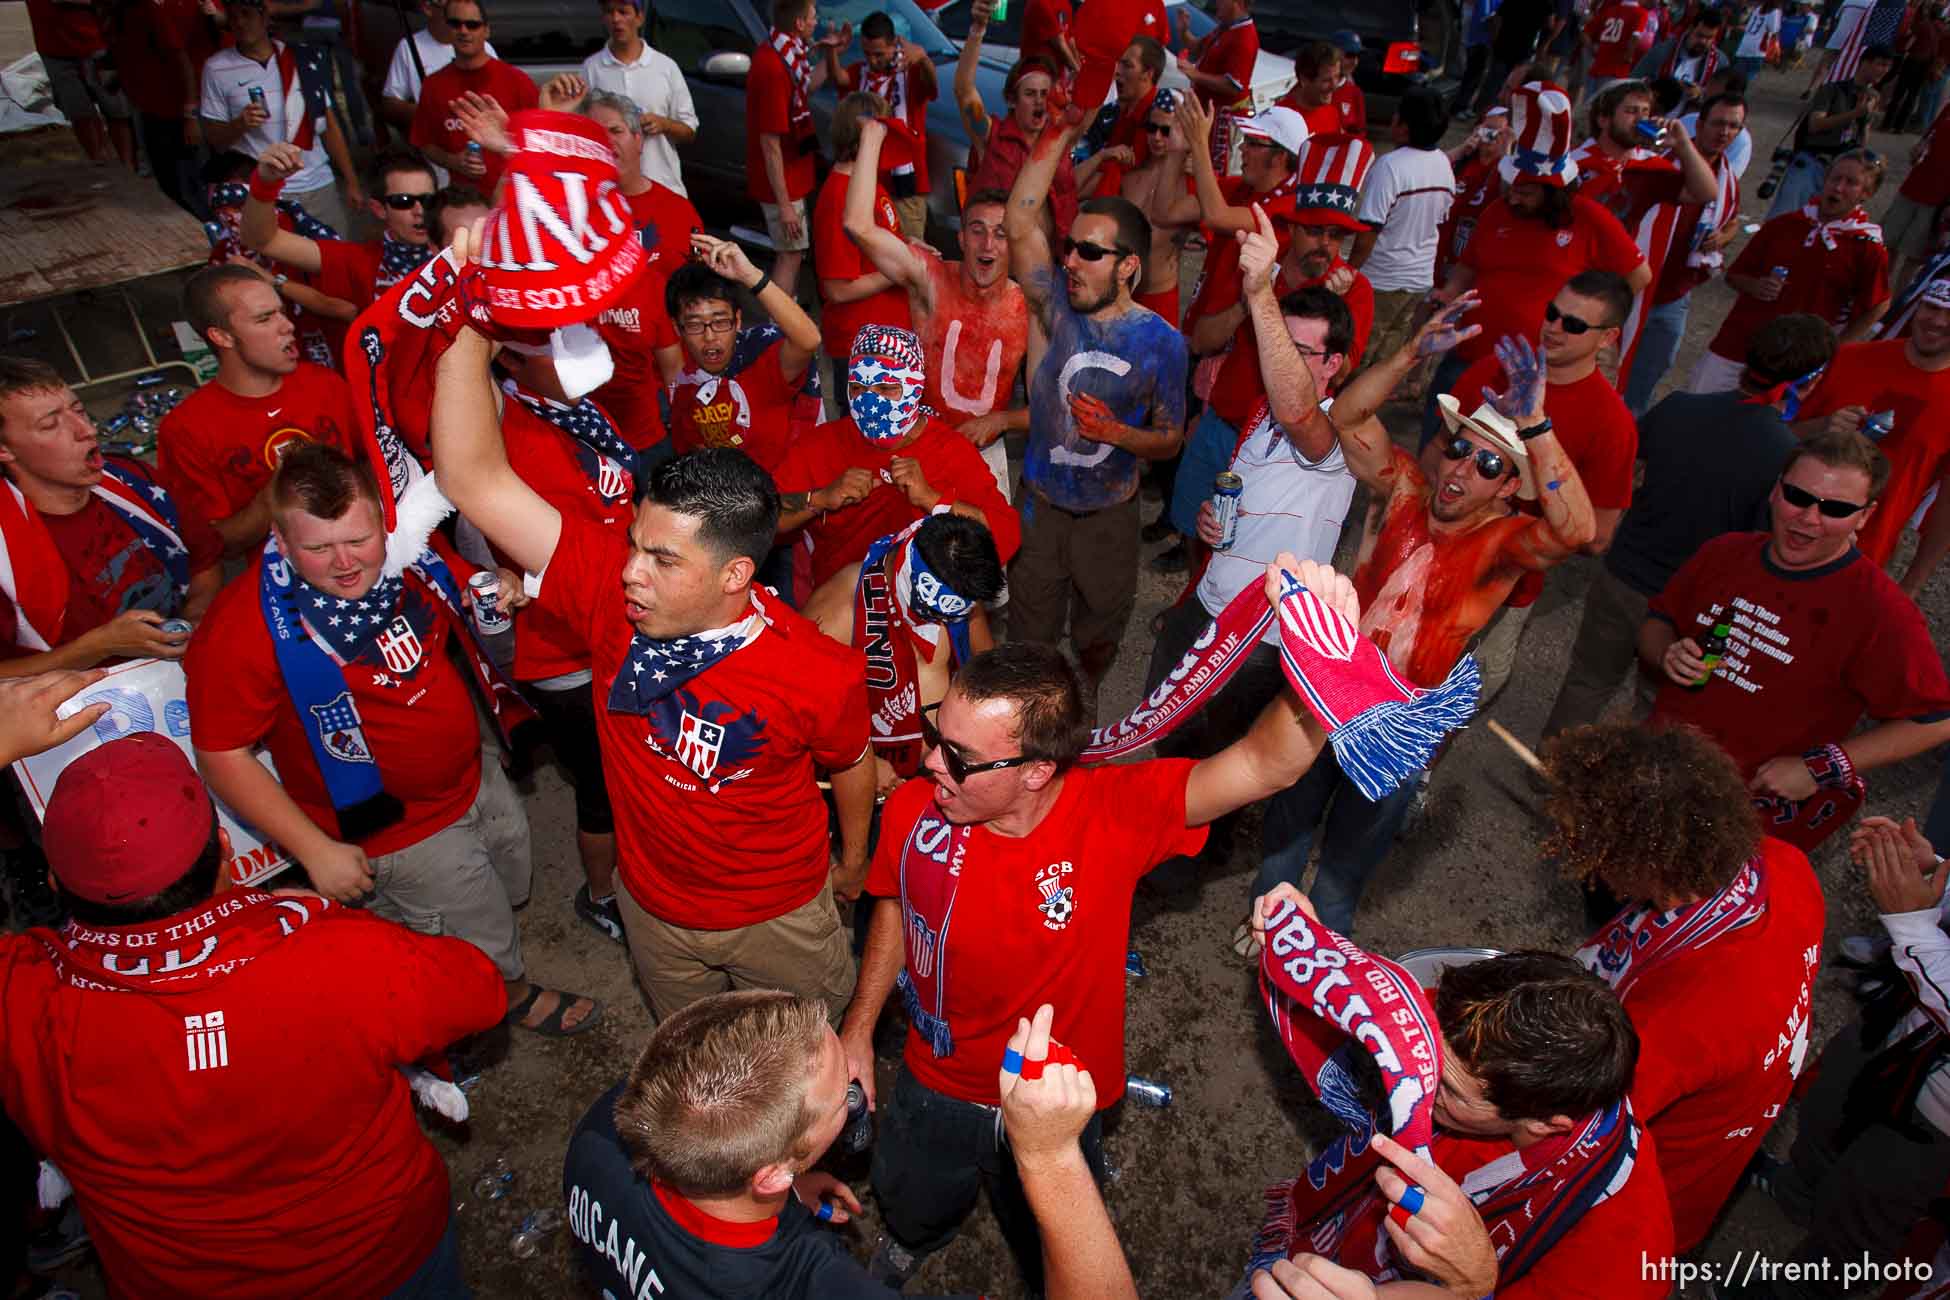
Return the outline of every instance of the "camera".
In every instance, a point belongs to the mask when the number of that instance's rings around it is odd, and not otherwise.
[[[1764,200],[1772,198],[1783,178],[1794,155],[1795,151],[1791,145],[1782,145],[1774,150],[1771,156],[1769,172],[1757,189],[1758,197]]]

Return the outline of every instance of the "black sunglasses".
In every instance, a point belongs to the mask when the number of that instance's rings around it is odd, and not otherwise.
[[[1593,329],[1602,327],[1577,316],[1562,312],[1552,302],[1545,307],[1545,320],[1549,323],[1560,323],[1567,334],[1574,335],[1581,335]]]
[[[1846,518],[1865,509],[1868,503],[1856,503],[1843,500],[1820,497],[1782,479],[1778,483],[1784,501],[1794,508],[1803,509],[1813,506],[1825,517],[1839,519]]]
[[[432,196],[427,194],[411,193],[388,193],[383,196],[384,206],[396,211],[405,211],[418,207],[423,207]]]
[[[1023,755],[982,763],[970,764],[962,758],[955,747],[944,742],[932,716],[941,708],[939,702],[923,706],[919,714],[924,742],[927,747],[939,751],[948,774],[957,785],[962,785],[973,775],[1021,766],[1033,760]]]
[[[1494,481],[1502,479],[1508,468],[1507,463],[1501,454],[1489,448],[1476,448],[1472,441],[1462,436],[1453,436],[1443,452],[1444,456],[1451,461],[1460,461],[1469,457],[1474,451],[1476,468],[1484,479]]]
[[[448,19],[448,25],[455,29],[463,31],[476,31],[486,27],[486,21],[481,19],[469,20]]]
[[[1147,134],[1164,135],[1169,135],[1172,125],[1168,124],[1147,123],[1144,129]]]
[[[1134,254],[1121,245],[1106,247],[1090,241],[1080,241],[1066,237],[1062,243],[1065,257],[1074,252],[1087,262],[1095,263],[1106,257],[1120,257]]]

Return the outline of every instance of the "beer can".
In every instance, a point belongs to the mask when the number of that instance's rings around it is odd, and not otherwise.
[[[1168,1084],[1132,1075],[1127,1078],[1126,1095],[1131,1099],[1149,1106],[1160,1108],[1169,1107],[1172,1102],[1172,1089]]]
[[[179,618],[172,618],[162,621],[158,626],[158,630],[162,635],[171,636],[188,635],[193,632],[193,625],[186,620]]]
[[[842,1150],[855,1153],[865,1151],[872,1143],[874,1132],[871,1114],[867,1109],[864,1091],[858,1081],[848,1083],[847,1097],[848,1118],[839,1140]]]
[[[1127,952],[1126,972],[1128,977],[1143,978],[1149,974],[1139,951],[1134,949]]]
[[[465,153],[471,158],[480,158],[483,152],[483,147],[478,141],[470,140],[465,144]]]
[[[1211,506],[1218,521],[1219,540],[1215,545],[1215,550],[1227,550],[1235,543],[1237,528],[1239,501],[1243,491],[1243,478],[1235,473],[1226,470],[1216,476]]]
[[[1868,415],[1861,428],[1862,435],[1873,441],[1879,442],[1893,432],[1896,413],[1892,410],[1884,410]]]
[[[484,635],[494,635],[508,631],[511,626],[511,616],[500,607],[498,590],[499,580],[496,572],[484,569],[476,572],[469,578],[468,586],[473,595],[473,612],[477,628]]]
[[[1789,267],[1782,265],[1778,265],[1771,268],[1770,273],[1775,279],[1785,282],[1789,277]]]
[[[254,85],[248,88],[248,96],[251,103],[260,108],[265,107],[266,96],[262,87]]]

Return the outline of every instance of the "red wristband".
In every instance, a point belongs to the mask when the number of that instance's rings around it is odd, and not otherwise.
[[[284,179],[273,180],[265,178],[254,168],[250,177],[248,191],[250,197],[266,203],[275,203],[280,195],[285,183]]]

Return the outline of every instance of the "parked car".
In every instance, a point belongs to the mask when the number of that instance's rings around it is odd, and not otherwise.
[[[1295,73],[1291,59],[1263,48],[1256,63],[1251,87],[1253,111],[1258,112],[1275,105],[1294,85]],[[1006,70],[1020,57],[1021,26],[1026,3],[1012,3],[1002,22],[992,22],[984,37],[983,61]],[[1182,29],[1185,39],[1200,39],[1216,27],[1216,21],[1209,13],[1186,0],[1166,0],[1167,21],[1175,33]],[[972,0],[952,0],[932,15],[943,32],[958,44],[966,38],[971,19]],[[1189,83],[1174,63],[1168,63],[1160,85],[1179,90]]]
[[[745,171],[745,85],[752,51],[769,36],[769,0],[655,0],[644,39],[677,62],[685,74],[700,121],[695,139],[679,149],[686,186],[694,202],[715,226],[743,225],[762,229],[755,202],[747,197]],[[968,134],[953,103],[951,85],[959,48],[912,0],[820,0],[821,21],[835,26],[850,22],[856,29],[876,9],[889,13],[900,36],[924,48],[937,69],[941,93],[929,108],[929,167],[934,180],[930,209],[930,232],[938,241],[960,226],[955,176],[967,166]],[[494,0],[491,11],[492,39],[499,55],[543,83],[562,71],[579,71],[582,60],[602,45],[604,34],[596,0]],[[398,10],[390,0],[363,0],[361,57],[366,67],[383,70],[402,31]],[[992,114],[1000,115],[1005,65],[986,60],[976,85]],[[830,83],[814,95],[813,111],[822,141],[838,96]],[[857,37],[841,61],[848,64],[861,58]]]
[[[1370,123],[1384,125],[1392,115],[1394,101],[1410,86],[1459,78],[1462,65],[1460,5],[1454,0],[1253,0],[1252,13],[1263,49],[1290,55],[1308,41],[1326,39],[1340,30],[1351,30],[1361,36],[1363,48],[1354,76],[1370,100]]]

